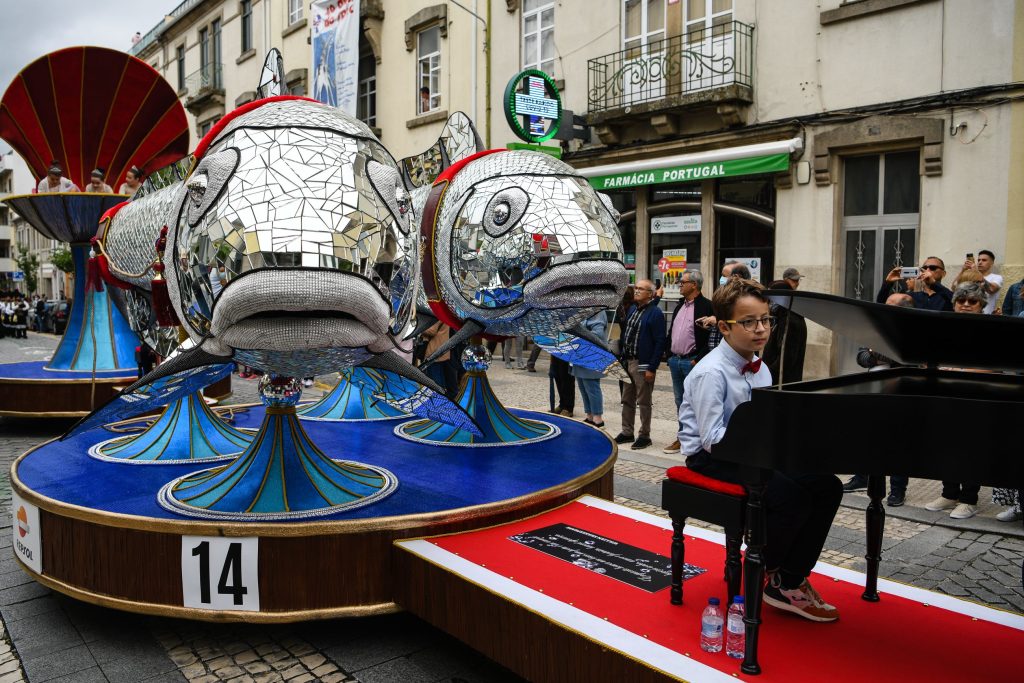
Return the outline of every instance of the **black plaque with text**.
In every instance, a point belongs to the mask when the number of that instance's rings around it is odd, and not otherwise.
[[[512,536],[508,539],[580,567],[652,593],[668,587],[671,581],[669,557],[659,554],[562,523],[552,525]],[[705,572],[705,568],[684,564],[684,581]]]

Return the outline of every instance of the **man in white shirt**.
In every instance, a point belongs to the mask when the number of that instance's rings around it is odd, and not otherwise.
[[[59,163],[53,161],[48,169],[47,176],[40,181],[37,187],[37,193],[79,192],[79,188],[70,180],[62,176],[63,170]]]
[[[983,310],[983,314],[992,314],[995,310],[997,299],[997,293],[1002,287],[1003,283],[1003,279],[1002,275],[991,272],[994,265],[994,253],[988,250],[981,250],[978,254],[976,265],[977,269],[986,280],[986,289],[989,296],[988,301]]]

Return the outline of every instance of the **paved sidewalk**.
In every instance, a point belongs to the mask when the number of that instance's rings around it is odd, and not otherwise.
[[[0,682],[28,681],[359,681],[365,683],[512,683],[522,679],[409,614],[275,626],[206,623],[133,615],[84,604],[45,589],[24,575],[11,554],[10,489],[7,475],[0,478]],[[1021,588],[1020,565],[1024,550],[1022,526],[1003,524],[983,515],[960,523],[940,513],[928,513],[918,506],[933,495],[936,483],[912,479],[906,507],[887,510],[882,576],[1024,614],[1024,592]],[[661,372],[654,393],[653,447],[638,451],[622,448],[615,469],[616,502],[660,516],[660,482],[666,467],[679,463],[679,456],[661,454],[661,447],[674,438],[675,418],[667,372]],[[863,569],[865,495],[848,494],[833,526],[822,560],[856,569]],[[535,373],[507,370],[495,361],[489,376],[497,394],[506,404],[546,411],[548,398],[545,355]],[[0,419],[0,467],[7,473],[10,463],[25,450],[62,432],[71,422]],[[0,340],[0,363],[47,357],[56,345],[56,337],[31,333],[27,341]],[[614,435],[619,429],[618,389],[614,381],[602,382],[609,433]],[[256,402],[255,381],[234,377],[232,403]],[[330,388],[333,377],[324,377],[304,395],[312,398]],[[577,395],[576,417],[581,417],[582,404]]]

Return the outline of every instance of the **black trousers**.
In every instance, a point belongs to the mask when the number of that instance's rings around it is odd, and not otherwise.
[[[767,541],[764,552],[766,567],[769,571],[779,571],[784,588],[796,588],[811,572],[820,555],[832,523],[843,496],[842,482],[833,474],[798,474],[775,471],[765,488],[763,501],[766,513]],[[735,483],[743,483],[738,475],[739,467],[735,464],[716,461],[705,453],[687,458],[687,466],[710,477]]]
[[[942,497],[948,499],[957,500],[961,503],[972,505],[977,505],[980,489],[980,485],[947,481],[942,480]]]
[[[575,404],[576,386],[573,375],[571,373],[571,367],[569,363],[552,356],[549,370],[549,374],[554,380],[558,396],[558,407],[573,412]]]

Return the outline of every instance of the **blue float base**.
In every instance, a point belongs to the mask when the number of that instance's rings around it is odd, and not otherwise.
[[[543,416],[561,430],[557,437],[537,443],[480,450],[453,448],[409,442],[394,436],[390,421],[357,423],[304,421],[303,426],[310,439],[331,459],[356,460],[390,470],[400,482],[397,491],[375,504],[325,515],[322,520],[349,520],[439,512],[509,500],[550,489],[589,474],[610,460],[616,449],[606,433],[571,419]],[[89,448],[111,436],[106,430],[93,430],[63,442],[47,443],[24,456],[14,468],[21,485],[43,497],[97,511],[177,521],[188,517],[165,509],[158,504],[157,493],[167,482],[196,472],[195,464],[156,464],[144,467],[95,460],[87,455]],[[263,422],[264,408],[258,405],[236,416],[235,428],[256,428]],[[516,417],[541,417],[536,412],[513,410]]]
[[[26,362],[6,363],[0,364],[0,381],[7,380],[40,381],[67,380],[74,380],[89,383],[93,375],[92,370],[57,370],[46,367],[49,361],[30,361]],[[110,370],[97,370],[94,375],[100,379],[130,379],[134,380],[137,376],[137,369],[133,367]]]

